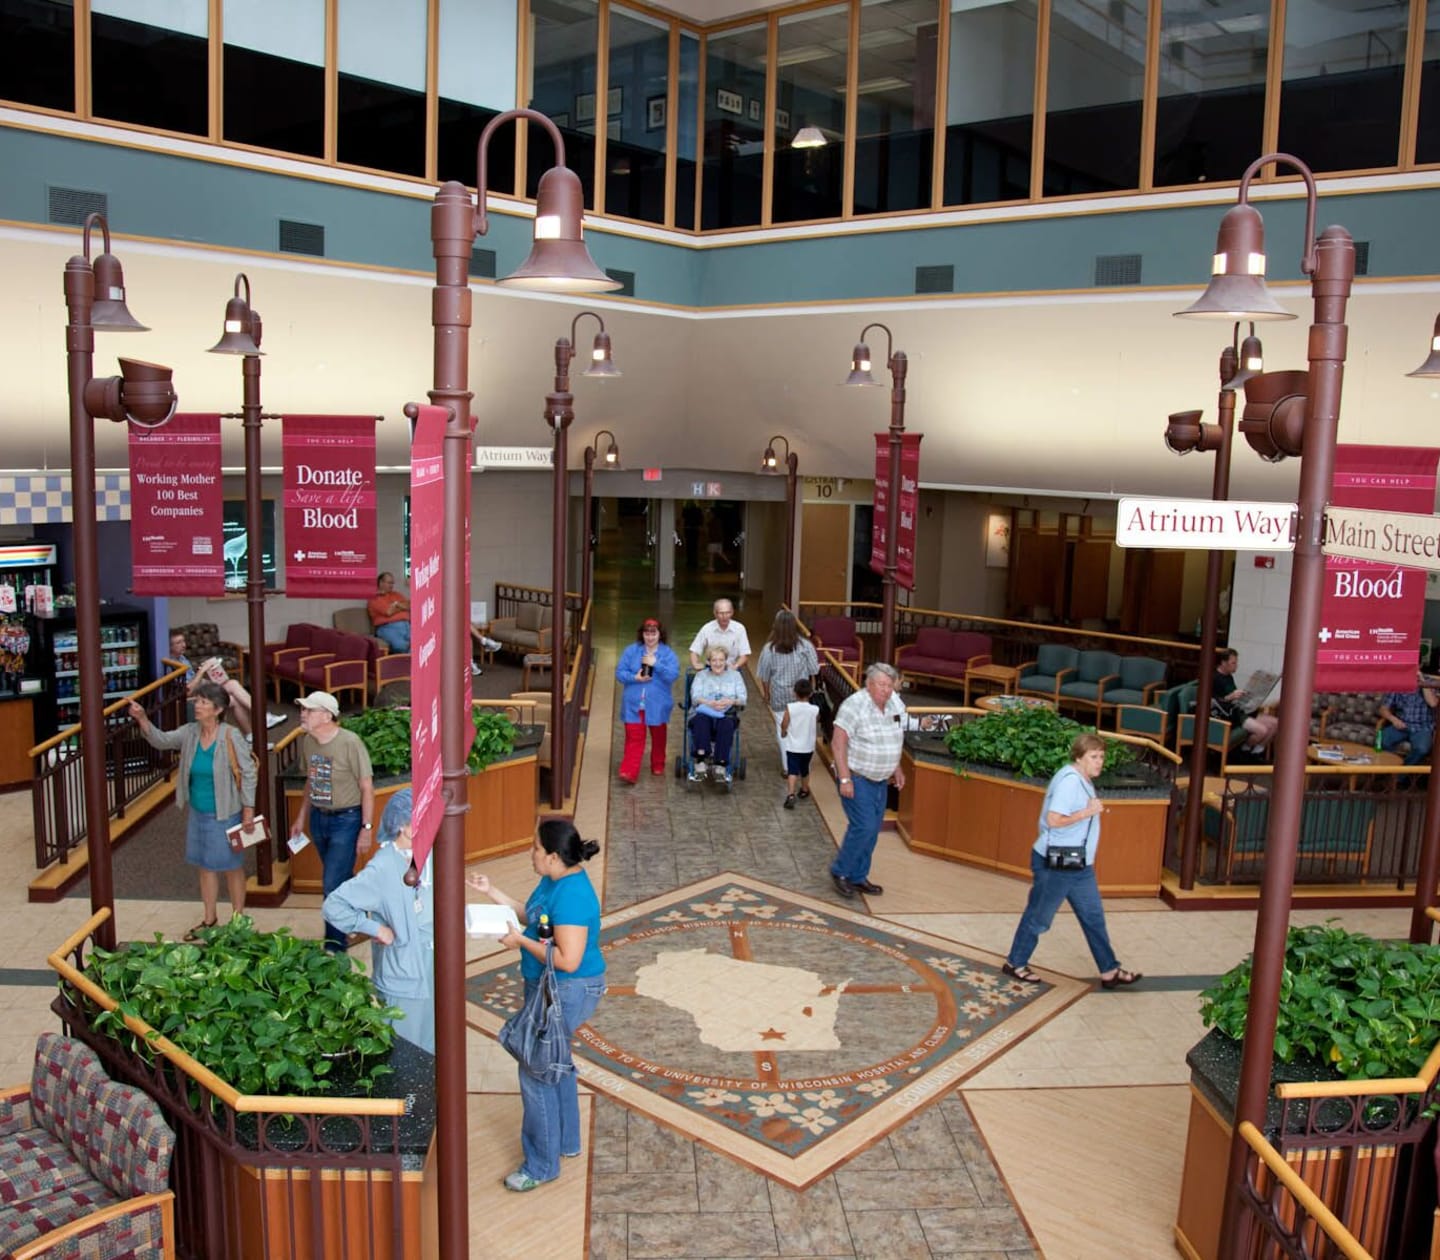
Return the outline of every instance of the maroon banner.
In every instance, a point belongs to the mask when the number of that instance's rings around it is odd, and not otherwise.
[[[176,413],[167,424],[152,428],[129,423],[132,592],[144,596],[222,596],[225,592],[226,557],[224,553],[220,415]]]
[[[1345,692],[1412,691],[1416,688],[1427,573],[1422,570],[1327,555],[1324,598],[1316,661],[1315,690]],[[1344,444],[1337,446],[1330,501],[1333,505],[1429,515],[1434,512],[1437,449]]]
[[[283,420],[285,583],[288,597],[372,597],[377,573],[375,496],[375,416],[286,415]]]
[[[443,815],[440,699],[442,684],[440,570],[444,515],[443,450],[448,408],[420,405],[414,425],[411,456],[411,722],[413,811],[412,816],[413,858],[416,868],[422,870],[439,830]]]
[[[902,437],[900,468],[901,484],[896,572],[897,584],[913,590],[915,569],[915,521],[918,508],[918,482],[919,448],[923,434],[905,433]],[[876,447],[876,469],[874,481],[871,569],[883,574],[886,561],[889,481],[889,433],[875,433]]]

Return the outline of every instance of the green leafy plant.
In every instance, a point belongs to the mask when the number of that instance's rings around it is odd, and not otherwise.
[[[1071,744],[1077,735],[1094,730],[1043,706],[1024,706],[997,712],[953,728],[945,734],[946,746],[958,761],[1002,766],[1026,777],[1048,778],[1069,761]],[[1135,759],[1135,754],[1129,746],[1119,741],[1106,740],[1105,772]]]
[[[1302,1056],[1328,1063],[1347,1080],[1414,1076],[1440,1037],[1440,948],[1431,945],[1381,941],[1328,924],[1293,928],[1288,933],[1275,1036],[1275,1056],[1287,1064]],[[1248,957],[1201,993],[1201,1020],[1237,1040],[1244,1038],[1252,962]]]
[[[201,944],[170,942],[157,933],[153,942],[136,942],[116,951],[93,950],[85,973],[118,1002],[118,1010],[98,1013],[94,1026],[149,1057],[149,1049],[124,1026],[125,1014],[140,1018],[242,1093],[309,1095],[334,1091],[330,1077],[338,1061],[347,1058],[354,1087],[368,1093],[379,1076],[392,1070],[382,1061],[396,1037],[391,1022],[403,1013],[378,1002],[370,981],[348,955],[330,953],[317,941],[297,938],[288,930],[258,932],[249,917],[237,914],[228,924],[204,930]]]
[[[393,706],[370,709],[343,720],[342,725],[359,736],[366,745],[375,773],[380,776],[409,774],[411,761],[411,708]],[[475,737],[466,761],[470,773],[477,773],[511,753],[515,745],[516,727],[504,714],[495,710],[471,707]]]

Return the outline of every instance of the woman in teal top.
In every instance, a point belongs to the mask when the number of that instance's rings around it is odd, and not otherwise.
[[[566,1031],[569,1036],[590,1019],[605,991],[605,963],[600,947],[600,903],[582,864],[600,851],[597,842],[584,840],[569,820],[551,819],[540,824],[532,852],[532,866],[540,880],[524,905],[495,887],[486,875],[471,875],[467,881],[470,887],[514,911],[524,932],[512,931],[501,940],[503,946],[519,949],[527,999],[544,972],[546,948],[537,935],[542,914],[553,929],[553,959]],[[519,1083],[523,1107],[521,1140],[523,1157],[519,1169],[503,1178],[506,1188],[525,1192],[559,1176],[561,1157],[579,1156],[581,1146],[577,1080],[573,1069],[559,1074],[557,1079],[536,1077],[520,1066]]]

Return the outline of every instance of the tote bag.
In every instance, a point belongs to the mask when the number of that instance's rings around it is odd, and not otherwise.
[[[521,1067],[535,1077],[553,1082],[565,1073],[574,1071],[569,1037],[564,1025],[553,961],[553,942],[546,942],[546,968],[521,1009],[506,1021],[499,1034],[500,1044],[517,1060]]]

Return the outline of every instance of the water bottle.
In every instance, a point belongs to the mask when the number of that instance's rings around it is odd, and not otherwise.
[[[1383,735],[1384,725],[1377,726],[1374,744],[1374,748],[1377,753],[1383,751]]]
[[[554,930],[550,922],[548,914],[541,913],[537,927],[537,938],[541,941],[553,940]]]

